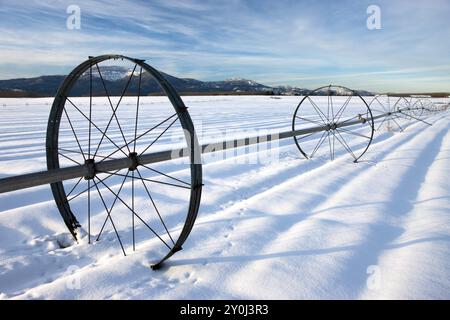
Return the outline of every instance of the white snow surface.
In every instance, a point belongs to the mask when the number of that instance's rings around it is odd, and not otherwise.
[[[406,123],[404,132],[377,132],[371,147],[361,161],[355,165],[346,153],[338,153],[334,162],[324,157],[304,160],[291,139],[284,140],[274,147],[279,154],[279,161],[248,164],[245,160],[253,153],[241,153],[225,159],[206,157],[203,165],[204,185],[202,202],[196,223],[182,251],[175,254],[160,271],[151,271],[149,262],[151,253],[143,240],[134,252],[123,255],[113,234],[94,244],[87,244],[86,235],[77,243],[73,242],[59,214],[48,185],[0,195],[0,299],[406,299],[450,299],[450,114],[444,113],[427,118],[434,126],[416,122]],[[184,97],[196,127],[202,127],[201,141],[214,140],[220,130],[233,129],[236,136],[258,133],[259,129],[281,131],[290,130],[292,113],[299,102],[300,97],[285,97],[278,99],[239,96],[235,97]],[[45,169],[45,133],[52,99],[0,99],[0,178]],[[170,207],[174,198],[167,197],[161,206]],[[99,210],[94,214],[104,217],[105,211]],[[169,164],[164,167],[167,172],[172,172]],[[148,97],[156,101],[161,98]]]

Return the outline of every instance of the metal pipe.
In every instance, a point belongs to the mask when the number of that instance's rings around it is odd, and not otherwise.
[[[84,165],[68,167],[14,176],[0,179],[0,194],[62,181],[83,177],[89,175],[89,169]],[[297,136],[329,130],[331,129],[327,126],[321,126],[292,131],[231,140],[222,142],[202,145],[201,148],[202,153],[209,153],[261,143],[285,139]],[[161,162],[189,156],[189,148],[179,148],[181,149],[170,150],[157,152],[140,156],[138,160],[140,164],[149,164]],[[125,158],[110,160],[106,160],[95,164],[95,168],[97,172],[105,172],[128,168],[132,166],[132,159],[123,157]],[[344,121],[336,124],[337,127],[347,127],[368,121],[362,117],[352,121]],[[391,115],[393,113],[386,113],[372,118],[377,119]]]

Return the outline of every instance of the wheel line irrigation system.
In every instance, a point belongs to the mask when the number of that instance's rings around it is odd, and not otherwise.
[[[168,258],[181,249],[193,227],[199,210],[202,190],[202,169],[201,154],[215,152],[279,140],[293,138],[301,154],[307,159],[312,157],[328,138],[330,150],[330,158],[334,159],[335,139],[353,158],[354,162],[358,161],[368,149],[373,139],[374,133],[386,122],[391,121],[403,130],[397,120],[401,118],[417,121],[430,125],[423,117],[432,114],[449,110],[449,103],[434,104],[428,96],[395,97],[384,95],[375,96],[369,104],[356,91],[343,87],[331,85],[317,89],[302,99],[295,111],[292,121],[292,130],[278,133],[229,140],[211,144],[199,145],[192,120],[183,101],[171,84],[156,70],[141,60],[119,55],[104,55],[90,58],[77,67],[68,75],[55,96],[48,123],[46,149],[48,170],[4,178],[0,179],[0,194],[43,185],[50,184],[55,201],[63,220],[75,239],[78,239],[78,230],[81,226],[72,210],[63,182],[68,180],[79,179],[78,183],[83,179],[88,182],[88,188],[85,192],[89,194],[87,207],[89,218],[91,205],[90,190],[96,188],[104,205],[107,215],[112,223],[124,254],[126,254],[110,213],[114,205],[108,210],[98,186],[103,185],[114,195],[115,201],[121,202],[131,211],[133,219],[133,251],[135,247],[134,228],[134,217],[138,219],[165,245],[167,252],[156,260],[151,268],[158,269]],[[138,109],[136,116],[135,138],[127,142],[117,115],[118,107],[133,76],[138,80],[137,109],[139,102],[143,72],[147,72],[164,91],[176,112],[172,117],[179,120],[183,130],[186,147],[149,153],[145,152],[155,141],[140,154],[135,152],[136,142],[141,136],[137,136]],[[178,237],[173,239],[145,184],[146,180],[154,182],[158,181],[143,178],[138,168],[178,158],[189,158],[190,182],[185,182],[153,169],[160,174],[186,185],[172,184],[176,187],[183,187],[190,190],[186,219],[181,220],[183,226]],[[81,152],[83,152],[71,121],[65,110],[66,103],[78,108],[69,98],[71,91],[82,77],[88,77],[90,82],[90,111],[89,116],[83,114],[89,125],[89,151],[84,163],[61,168],[59,162],[61,155],[58,147],[62,115],[66,115]],[[116,106],[112,104],[98,64],[105,61],[126,61],[134,65],[130,78]],[[171,241],[163,240],[162,236],[144,221],[134,207],[134,179],[140,179],[144,186]],[[99,77],[111,106],[112,115],[105,130],[101,130],[92,120],[91,116],[93,101],[92,85],[95,71]],[[120,189],[116,194],[103,181],[97,177],[100,173],[113,175],[123,169],[129,169]],[[121,152],[126,156],[112,159],[109,155],[99,162],[94,160],[98,150],[104,139],[110,140],[116,147],[115,153]],[[351,149],[340,132],[365,137],[364,146],[358,154]],[[128,177],[133,179],[133,202],[130,207],[119,195],[125,181]],[[114,119],[117,123],[125,143],[120,147],[108,137],[107,131]],[[351,98],[357,99],[362,107],[361,111],[346,120],[340,120]],[[333,95],[337,90],[346,92],[348,96],[347,100],[337,111],[333,109]],[[323,134],[312,150],[306,150],[302,139],[316,133]],[[91,131],[94,126],[101,134],[101,140],[93,157],[91,150]],[[327,93],[328,101],[327,108],[319,107],[313,98],[323,92]],[[302,109],[308,104],[314,114],[314,118],[308,118]],[[172,119],[168,118],[145,132],[150,131]],[[90,239],[91,233],[89,220],[88,234]],[[375,124],[377,120],[381,121],[377,129]],[[300,127],[306,123],[312,124],[307,127]],[[157,141],[170,127],[158,136]],[[361,129],[366,130],[366,134],[360,134]],[[136,75],[137,67],[141,71]],[[133,152],[129,149],[134,145]]]

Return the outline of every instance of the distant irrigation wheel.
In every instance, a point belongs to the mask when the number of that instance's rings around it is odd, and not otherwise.
[[[421,111],[419,110],[421,109],[417,103],[418,100],[414,100],[414,99],[410,97],[409,99],[406,97],[396,97],[396,101],[392,108],[394,112],[394,115],[400,120],[408,120],[406,121],[412,120],[414,116],[413,115]],[[403,127],[402,130],[400,131],[403,131]]]
[[[430,99],[416,98],[411,98],[407,107],[402,107],[400,106],[397,108],[400,115],[402,115],[404,119],[417,121],[430,125],[432,124],[422,119],[426,115],[427,115],[432,103]]]
[[[294,139],[297,146],[302,155],[308,159],[319,156],[328,154],[330,159],[334,160],[336,155],[342,151],[349,154],[356,163],[366,153],[373,139],[374,127],[374,121],[372,113],[369,107],[363,98],[356,92],[350,89],[344,87],[331,85],[319,88],[303,98],[295,111],[292,122],[292,131],[304,130],[308,131],[310,128],[319,127],[323,129],[308,134],[300,135],[294,135]],[[335,95],[339,92],[339,96]]]
[[[421,99],[417,99],[411,107],[412,115],[418,118],[422,117],[423,116],[425,111],[429,105],[422,100]]]
[[[420,99],[415,99],[411,98],[409,102],[409,106],[407,108],[403,108],[399,107],[399,112],[409,118],[409,120],[411,120],[415,118],[420,118],[423,116],[425,109],[424,100]]]
[[[398,97],[381,94],[374,97],[369,104],[369,106],[374,115],[378,120],[375,126],[375,131],[380,132],[386,129],[389,131],[395,131],[397,130],[401,132],[404,130],[401,124],[403,118],[404,118],[399,110],[405,110],[410,108],[410,102],[406,98],[402,97]]]
[[[69,74],[57,92],[50,114],[47,129],[47,166],[49,170],[76,165],[85,165],[87,169],[83,178],[50,184],[52,192],[62,218],[75,239],[79,239],[81,223],[88,234],[89,244],[92,239],[99,240],[104,236],[113,242],[116,237],[123,254],[135,249],[138,242],[149,248],[153,267],[157,268],[167,259],[182,248],[194,224],[199,208],[202,186],[202,169],[200,160],[200,150],[192,122],[186,107],[178,94],[159,72],[141,60],[118,55],[105,55],[91,58],[78,66]],[[173,164],[170,168],[139,164],[139,157],[150,152],[172,149],[174,138],[182,148],[191,146],[188,160],[172,160]],[[129,157],[133,164],[130,168],[117,171],[97,172],[96,165],[104,160]],[[117,74],[123,70],[127,71],[119,81],[121,87],[117,89]],[[149,100],[146,96],[158,90],[162,95]],[[163,203],[171,202],[169,207]]]

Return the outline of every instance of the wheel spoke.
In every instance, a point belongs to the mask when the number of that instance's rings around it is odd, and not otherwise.
[[[320,125],[321,126],[324,124],[315,120],[310,120],[312,119],[305,118],[298,116],[295,117],[297,118],[311,123]]]
[[[136,146],[137,130],[138,124],[139,110],[140,102],[141,84],[142,72],[142,68],[141,66],[140,70],[138,88],[138,93],[136,111],[136,117],[135,126],[134,137],[133,148],[133,152],[136,152]]]
[[[305,135],[303,135],[299,137],[298,135],[297,138],[299,140],[305,139],[313,135],[318,133],[319,132],[315,132]]]
[[[352,95],[348,97],[346,101],[341,107],[336,114],[335,118],[333,118],[333,122],[337,123],[340,119],[348,105],[350,101],[353,97],[353,95]]]
[[[328,132],[327,138],[328,136],[328,141],[330,153],[330,160],[332,161],[334,160],[332,150],[331,140],[330,136],[330,132]]]
[[[145,178],[141,178],[145,181],[160,184],[176,187],[186,189],[191,189],[190,184],[188,188],[188,186],[179,185],[166,182],[150,179]],[[107,174],[112,174],[118,176],[123,176],[125,175],[117,173],[113,173],[106,171],[99,171],[99,172]],[[134,179],[141,179],[136,177],[135,177]]]
[[[178,119],[178,116],[161,134],[159,134],[157,138],[148,146],[144,149],[145,150],[141,152],[140,155],[142,155],[152,146],[158,141],[160,137],[166,133]]]
[[[93,181],[104,207],[107,212],[107,219],[109,218],[114,230],[119,242],[124,255],[126,256],[126,253],[119,235],[115,225],[109,211],[100,191],[97,184],[94,179]],[[106,219],[105,222],[106,224]],[[103,229],[104,225],[102,228]],[[98,242],[98,239],[97,240]]]
[[[392,117],[388,116],[384,118],[376,130],[377,131],[381,128],[384,122],[386,122],[387,119]]]
[[[345,132],[346,133],[357,136],[368,139],[370,140],[371,138],[365,135],[355,132],[353,132],[344,128],[337,128],[340,130]]]
[[[155,169],[149,167],[145,165],[141,165],[145,168],[159,174],[174,180],[182,183],[185,184],[190,187],[192,185],[189,183],[184,181],[171,176]]]
[[[150,193],[140,172],[139,169],[136,169],[137,172],[143,185],[152,204],[165,230],[173,244],[175,244],[175,243],[164,221],[162,218],[160,213],[153,198]]]
[[[121,197],[116,195],[115,192],[110,189],[107,185],[102,182],[101,182],[110,192],[117,196],[118,200],[122,202],[129,210],[133,212],[133,213],[157,238],[161,240],[163,244],[171,250],[172,248],[156,233],[154,229],[149,226],[136,212],[127,204],[126,203]]]
[[[82,191],[77,194],[69,199],[66,200],[66,204],[67,203],[73,200],[86,192],[94,187],[95,186],[91,186]],[[111,177],[115,176],[114,175],[113,172],[106,177],[101,180],[104,181],[105,181]],[[120,169],[115,172],[116,173],[120,171]]]
[[[79,184],[83,179],[83,177],[81,177],[76,183],[70,191],[66,196],[66,197],[70,196]]]
[[[345,140],[342,136],[338,130],[336,130],[338,136],[336,136],[336,138],[341,144],[351,155],[355,160],[356,162],[357,158],[354,153],[348,145]],[[341,140],[342,138],[342,142]],[[334,136],[334,133],[333,134]]]
[[[106,136],[106,132],[104,132],[88,117],[67,97],[66,98],[66,99],[84,118],[88,120],[90,124],[99,131],[102,135],[103,136],[111,142],[115,147],[120,148],[117,150],[119,150],[126,156],[128,156],[111,138],[107,135]],[[99,157],[101,156],[97,155],[95,156]]]
[[[329,120],[327,117],[313,101],[309,96],[307,97],[311,104],[315,110],[316,112],[319,116],[324,124],[326,125]],[[327,121],[324,120],[326,119]],[[322,116],[323,114],[323,118]]]
[[[119,196],[128,177],[129,172],[128,170],[126,175],[125,175],[123,180],[118,191],[117,195],[115,195],[115,197],[111,206],[109,210],[108,209],[106,206],[105,208],[107,212],[107,216],[105,220],[97,237],[96,241],[99,241],[100,238],[105,226],[107,221],[108,221],[108,218],[111,218],[111,213],[117,201],[118,197]]]
[[[412,116],[408,114],[409,117],[413,119],[424,123],[431,126],[432,124],[429,123],[423,120],[416,117]]]
[[[334,159],[335,151],[334,147],[335,141],[336,143],[335,138],[333,133],[333,139],[332,137],[333,145],[332,143],[333,147],[333,161]]]
[[[90,245],[91,241],[91,203],[90,186],[90,180],[88,180],[88,205],[87,203],[88,209],[88,242]]]
[[[399,102],[403,99],[400,97],[399,97],[394,105],[392,109],[395,110],[396,106],[398,108],[396,109],[400,109],[398,106]]]
[[[132,211],[135,211],[135,189],[134,182],[135,184],[134,177],[134,171],[132,171],[132,182],[131,180],[132,186]],[[133,212],[132,213],[132,235],[133,251],[135,251],[135,216]]]
[[[329,86],[327,93],[327,98],[328,102],[327,107],[327,119],[330,119],[330,88]],[[331,119],[333,119],[332,117]]]
[[[378,97],[373,98],[378,102],[379,105],[383,108],[384,112],[388,112],[390,110],[387,110],[385,106],[384,107],[384,103],[383,105],[379,100]]]
[[[127,90],[132,78],[137,65],[135,63],[135,66],[127,82],[125,87],[122,92],[121,96],[115,108],[113,106],[108,92],[101,73],[98,64],[96,64],[97,69],[102,83],[109,102],[111,108],[113,112],[111,117],[105,130],[105,134],[107,132],[113,119],[115,118],[122,136],[122,137],[127,148],[129,153],[131,153],[119,122],[117,117],[116,114],[121,102],[123,97]],[[102,143],[104,136],[102,136],[94,154],[94,159]]]
[[[58,154],[63,157],[72,162],[79,165],[83,165],[81,163],[71,158],[66,155],[65,155],[62,153],[58,151]]]
[[[92,76],[92,63],[90,66],[90,89],[89,108],[89,124],[88,143],[88,156],[90,159],[91,155],[91,131],[92,123],[91,125],[92,119],[92,91],[93,87],[92,82],[93,77]]]
[[[391,116],[391,120],[399,127],[400,131],[403,131],[403,129],[398,123],[393,116],[392,118]]]
[[[64,113],[66,117],[71,128],[73,134],[76,140],[78,146],[82,155],[84,160],[86,160],[86,158],[81,146],[81,145],[74,129],[74,128],[65,108],[63,108]]]
[[[133,143],[133,142],[138,140],[152,131],[161,125],[168,121],[175,116],[177,116],[177,114],[176,113],[171,116],[158,124],[155,126],[149,129],[145,132],[137,137],[138,138],[131,140],[133,141],[128,142],[128,144]],[[119,150],[123,152],[122,149],[126,147],[124,144],[122,147],[118,147],[118,149],[108,155],[107,157],[109,157],[113,155],[119,151]],[[129,156],[125,154],[127,153],[123,153],[127,156]],[[99,161],[102,162],[103,160]]]
[[[331,90],[331,86],[330,84],[328,93],[329,105],[329,109],[331,106],[331,119],[334,119],[335,117],[334,113],[334,109]],[[328,116],[328,119],[330,119],[330,116]]]
[[[71,150],[63,148],[58,148],[58,150],[65,152],[79,154],[81,154],[81,152],[73,150]],[[109,157],[109,158],[103,156],[97,155],[97,157],[109,159],[113,160],[117,158],[113,158]]]
[[[327,133],[327,131],[324,131],[316,146],[313,150],[313,151],[309,157],[311,159],[323,143],[324,140],[325,142],[326,137],[325,137]]]

